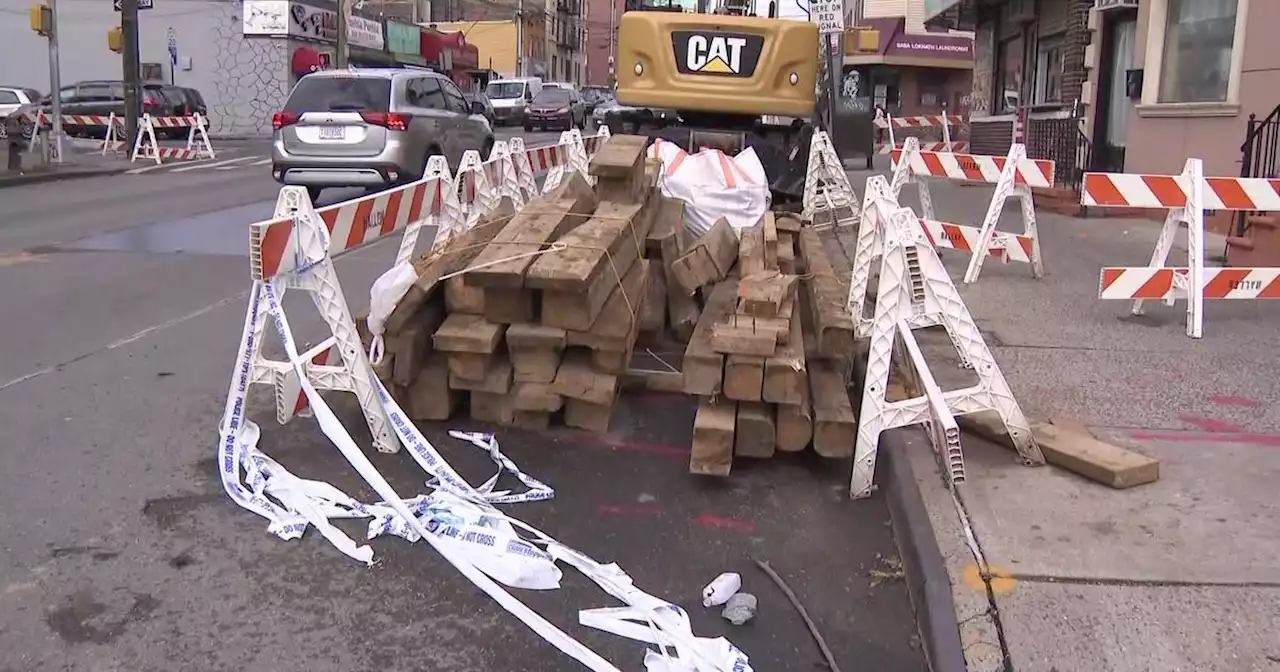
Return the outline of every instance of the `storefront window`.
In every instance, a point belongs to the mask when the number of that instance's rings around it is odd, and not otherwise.
[[[1000,42],[998,46],[998,68],[996,72],[997,84],[993,91],[994,98],[991,109],[998,113],[1011,113],[1015,111],[1019,101],[1022,82],[1023,41],[1020,37]]]
[[[920,71],[918,76],[919,98],[919,104],[923,111],[932,112],[940,111],[947,102],[946,86],[950,76],[947,71],[930,69]]]
[[[1167,17],[1165,30],[1159,102],[1177,103],[1226,101],[1230,72],[1236,22],[1237,0],[1167,0]]]

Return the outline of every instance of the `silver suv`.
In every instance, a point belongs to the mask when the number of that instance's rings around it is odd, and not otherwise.
[[[475,149],[485,158],[495,142],[492,129],[478,103],[468,103],[459,89],[449,79],[429,71],[388,69],[384,70],[329,70],[307,75],[300,80],[281,111],[273,115],[272,175],[282,184],[306,186],[314,201],[325,187],[361,186],[372,191],[421,178],[429,156],[443,154],[455,170],[466,150]]]

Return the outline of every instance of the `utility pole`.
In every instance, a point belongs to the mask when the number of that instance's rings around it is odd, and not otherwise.
[[[139,129],[139,113],[141,109],[140,88],[140,68],[138,22],[138,0],[121,0],[121,32],[123,45],[123,75],[125,90],[125,115],[127,146],[136,146]]]
[[[60,70],[58,52],[59,31],[57,27],[57,7],[56,0],[49,0],[51,32],[48,41],[52,112],[52,131],[53,141],[51,145],[53,149],[53,160],[57,163],[62,163],[62,123],[60,93]]]
[[[524,39],[523,34],[524,30],[522,9],[518,8],[515,13],[516,33],[516,72],[515,76],[520,77],[525,76],[524,59]]]
[[[610,17],[609,42],[609,55],[608,59],[609,69],[608,81],[611,86],[616,83],[616,39],[618,18],[617,14],[618,4],[618,0],[610,0]]]
[[[348,64],[347,52],[348,48],[347,31],[347,8],[349,4],[349,0],[339,0],[337,16],[336,63],[336,68],[346,68]]]

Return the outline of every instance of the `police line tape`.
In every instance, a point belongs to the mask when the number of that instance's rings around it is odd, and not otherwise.
[[[618,672],[616,667],[556,627],[496,583],[500,580],[516,588],[551,589],[559,586],[558,560],[573,566],[614,597],[629,605],[624,609],[582,610],[580,624],[657,645],[659,651],[646,651],[646,667],[653,672],[694,670],[698,672],[751,672],[747,656],[723,638],[696,638],[683,609],[637,589],[630,576],[614,563],[603,565],[494,508],[495,503],[535,501],[554,497],[554,490],[524,473],[500,451],[496,439],[490,434],[451,432],[452,436],[487,451],[500,471],[477,489],[466,483],[410,421],[375,376],[371,381],[395,432],[420,467],[434,478],[432,493],[408,500],[401,498],[367,458],[308,379],[279,300],[277,279],[255,280],[220,432],[219,461],[223,486],[237,504],[270,520],[269,531],[284,540],[299,539],[310,524],[346,555],[371,565],[372,549],[358,545],[329,521],[336,518],[371,518],[367,538],[390,532],[411,541],[422,537],[468,579],[545,640],[593,671]],[[250,381],[250,363],[259,322],[270,316],[322,432],[384,501],[371,505],[360,503],[327,483],[297,478],[257,449],[258,426],[246,417],[245,405]],[[530,489],[520,494],[494,490],[503,471],[513,474]],[[534,543],[518,537],[516,527],[533,535]],[[240,481],[240,469],[245,469],[246,483]],[[333,264],[327,257],[318,264]]]

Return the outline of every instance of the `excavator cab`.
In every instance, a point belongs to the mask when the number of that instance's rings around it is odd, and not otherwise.
[[[634,0],[645,4],[640,11],[625,11],[618,24],[616,98],[623,107],[605,117],[612,131],[658,137],[694,152],[708,146],[733,154],[751,146],[760,158],[778,200],[802,198],[818,70],[819,35],[816,23],[740,14],[754,11],[754,0],[720,0],[713,13],[691,12],[677,0]],[[676,111],[665,120],[650,112],[656,108]]]

